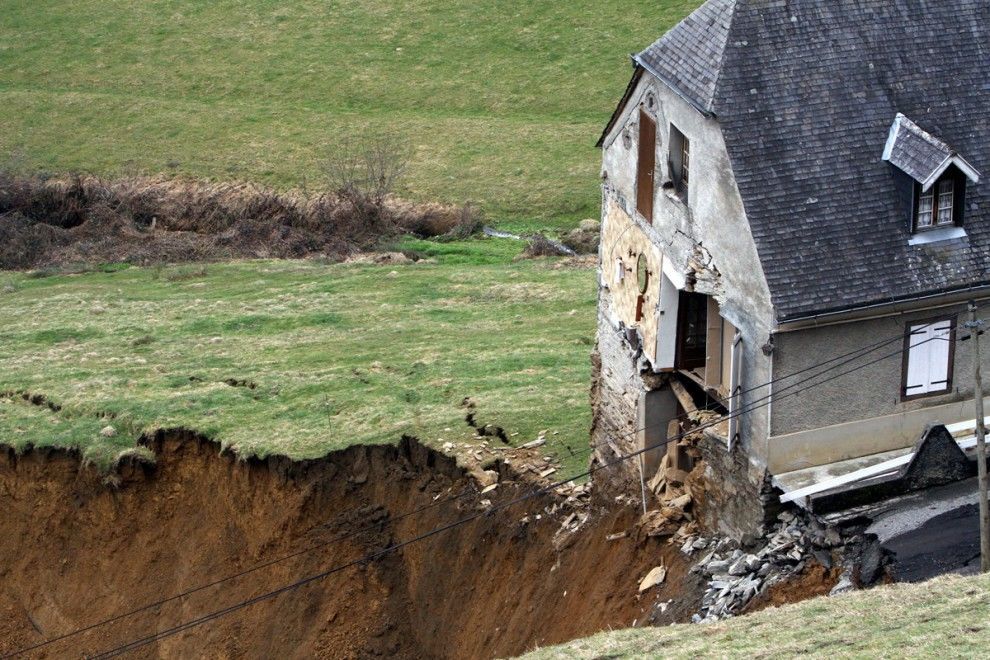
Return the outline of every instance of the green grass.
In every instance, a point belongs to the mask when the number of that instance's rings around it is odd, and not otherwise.
[[[523,657],[530,660],[637,657],[689,658],[708,657],[731,658],[886,658],[985,657],[990,624],[990,574],[976,577],[943,577],[921,584],[895,585],[828,598],[819,598],[710,625],[683,624],[662,628],[637,628],[605,633],[556,647],[538,650]]]
[[[504,426],[518,445],[548,428],[549,449],[567,461],[568,470],[584,465],[584,457],[570,458],[564,446],[586,449],[590,422],[588,387],[596,301],[592,271],[551,261],[510,261],[521,245],[513,241],[481,239],[445,245],[408,240],[406,246],[435,255],[432,263],[391,266],[359,264],[326,265],[309,261],[253,261],[190,267],[136,268],[41,277],[6,272],[0,292],[0,391],[39,393],[63,407],[57,414],[13,397],[0,398],[0,443],[80,446],[93,461],[106,466],[143,432],[170,427],[192,428],[247,454],[283,453],[296,458],[313,457],[353,443],[392,442],[405,432],[431,443],[473,441],[460,402],[471,396],[480,422]],[[226,385],[227,379],[255,382],[255,389]],[[111,423],[119,435],[105,439],[98,431]]]
[[[597,217],[599,154],[593,145],[622,92],[630,71],[628,54],[644,47],[699,4],[700,0],[578,0],[563,2],[449,0],[233,1],[149,0],[139,3],[116,0],[6,0],[0,18],[0,150],[21,153],[31,166],[57,171],[76,169],[104,174],[166,171],[216,179],[244,178],[281,186],[320,185],[320,163],[344,137],[394,132],[415,150],[405,195],[418,200],[475,201],[506,228],[564,227],[583,217]]]

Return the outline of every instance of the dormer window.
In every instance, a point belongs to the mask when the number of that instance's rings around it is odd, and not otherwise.
[[[953,178],[943,178],[926,191],[921,191],[918,184],[919,190],[917,208],[914,227],[915,231],[947,226],[953,226],[955,222],[954,208],[955,204],[955,182]]]
[[[899,188],[909,197],[904,201],[910,204],[910,230],[912,234],[932,231],[922,236],[913,236],[909,242],[915,244],[957,238],[967,235],[962,229],[967,182],[978,183],[980,175],[963,157],[942,140],[927,132],[902,114],[898,114],[892,125],[882,158],[896,168],[898,180],[906,183],[906,188],[899,183]],[[913,179],[913,201],[909,196]]]

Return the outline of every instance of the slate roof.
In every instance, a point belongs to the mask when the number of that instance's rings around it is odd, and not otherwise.
[[[923,190],[928,190],[941,174],[952,164],[965,168],[973,181],[978,183],[979,173],[972,170],[968,163],[947,144],[924,130],[902,114],[898,113],[891,127],[882,158],[901,170],[923,185]]]
[[[715,94],[736,0],[711,0],[700,7],[640,54],[634,57],[635,62],[662,80],[695,105],[701,112],[712,113]]]
[[[990,182],[967,186],[965,238],[910,246],[909,214],[897,190],[896,169],[881,159],[894,117],[903,112],[939,141],[965,155],[977,171],[990,169],[990,3],[985,0],[787,0],[711,0],[636,58],[671,79],[667,83],[718,118],[779,321],[990,284]]]

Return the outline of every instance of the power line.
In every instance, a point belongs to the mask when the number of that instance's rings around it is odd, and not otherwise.
[[[0,657],[1,658],[11,658],[38,649],[155,608],[186,597],[204,590],[269,567],[352,538],[372,529],[380,524],[376,522],[316,544],[263,562],[243,570],[131,610],[58,636]],[[469,489],[464,492],[444,500],[439,500],[391,518],[390,521],[396,521],[415,515],[444,504],[456,501],[479,492],[475,489]],[[364,507],[355,507],[344,513],[345,515],[356,511]]]
[[[623,462],[725,421],[769,404],[763,403],[758,406],[740,410],[649,446],[628,453],[585,471],[490,508],[392,545],[381,550],[310,576],[271,591],[162,631],[124,644],[99,654],[94,658],[111,658],[170,636],[198,626],[249,606],[278,596],[352,567],[372,561],[401,548],[426,539],[451,529],[530,499],[579,478],[592,475],[602,470],[610,468]],[[881,357],[815,384],[780,396],[785,398],[819,386],[853,372],[902,353],[902,350]],[[916,345],[933,341],[934,337]]]
[[[347,533],[276,558],[270,559],[238,572],[89,625],[0,657],[9,658],[41,648],[152,609],[257,571],[315,551],[354,537],[375,527],[380,523],[373,523]],[[764,406],[754,405],[770,398],[782,398],[787,395],[782,393],[825,374],[896,340],[903,340],[903,333],[893,338],[830,359],[796,372],[750,388],[741,393],[750,392],[775,382],[789,378],[829,364],[847,356],[855,356],[840,363],[756,400],[739,410],[709,424],[693,428],[650,449],[664,446],[672,441]],[[467,490],[457,495],[439,500],[391,518],[394,522],[452,502],[458,501],[470,495],[481,495],[479,490]],[[662,426],[668,422],[631,430],[612,438],[620,439],[651,428]],[[574,480],[593,474],[593,470],[569,478],[548,488],[555,488]],[[589,447],[578,450],[578,454],[589,453],[602,444],[592,442]],[[902,349],[863,365],[868,366],[903,352]],[[840,374],[835,379],[856,370],[861,366]],[[822,385],[830,379],[814,385]]]

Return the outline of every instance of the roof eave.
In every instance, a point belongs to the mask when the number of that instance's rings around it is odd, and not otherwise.
[[[634,55],[633,59],[636,64],[644,69],[659,80],[706,118],[715,118],[716,114],[710,109],[682,90],[672,81],[662,74],[657,71],[638,55]]]
[[[983,299],[990,295],[990,282],[983,281],[961,286],[932,291],[922,294],[901,297],[817,312],[798,314],[794,316],[778,318],[776,332],[786,332],[820,326],[859,321],[874,315],[884,316],[915,309],[931,308],[933,301],[938,301],[935,306],[956,304],[973,297]]]
[[[954,165],[965,174],[967,178],[975,184],[979,182],[980,177],[980,173],[960,155],[956,154],[950,154],[924,181],[920,181],[923,192],[927,192],[950,166]]]
[[[636,58],[633,54],[631,58],[633,62],[634,70],[633,74],[617,106],[596,143],[596,148],[602,148],[605,142],[625,108],[643,72],[643,68],[636,62]]]

